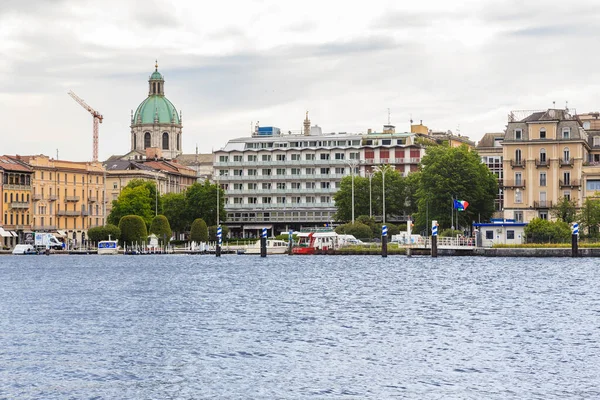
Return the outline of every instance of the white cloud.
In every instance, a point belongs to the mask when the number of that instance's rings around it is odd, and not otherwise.
[[[249,134],[251,120],[299,131],[307,109],[313,121],[328,131],[364,132],[369,128],[379,129],[386,120],[388,107],[399,130],[408,130],[410,116],[437,130],[459,130],[477,141],[485,132],[502,130],[511,109],[536,109],[566,102],[582,111],[598,110],[594,48],[599,36],[594,29],[600,10],[595,1],[544,2],[543,6],[510,0],[445,2],[430,0],[408,3],[389,0],[376,0],[359,4],[308,0],[303,2],[256,1],[192,2],[159,0],[147,1],[42,1],[6,0],[0,10],[0,73],[4,77],[0,90],[0,115],[5,129],[0,154],[54,154],[58,147],[62,159],[91,159],[92,117],[65,94],[71,88],[106,117],[100,128],[100,158],[128,152],[130,113],[147,95],[146,81],[156,58],[166,79],[166,95],[183,112],[185,152],[193,152],[197,142],[203,153],[223,146],[228,139]]]

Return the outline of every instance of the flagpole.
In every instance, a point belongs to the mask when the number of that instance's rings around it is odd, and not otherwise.
[[[451,207],[451,227],[450,227],[453,231],[454,225],[454,197],[452,194]]]

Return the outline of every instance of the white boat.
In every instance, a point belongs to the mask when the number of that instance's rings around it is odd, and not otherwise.
[[[19,244],[17,245],[16,245],[12,252],[12,254],[17,255],[25,255],[38,254],[34,247],[35,246],[33,246],[29,244]]]
[[[118,254],[119,249],[118,242],[115,240],[106,240],[98,242],[98,254],[101,255],[109,255]]]
[[[286,254],[288,247],[288,242],[282,240],[272,239],[267,239],[267,255],[278,254]],[[254,244],[246,247],[245,254],[260,254],[260,240]]]

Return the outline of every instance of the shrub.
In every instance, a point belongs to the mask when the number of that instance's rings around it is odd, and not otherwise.
[[[198,243],[203,242],[208,242],[208,228],[206,223],[202,218],[198,218],[193,221],[191,227],[190,236],[190,240]]]
[[[372,232],[371,228],[367,225],[359,222],[355,222],[354,224],[351,223],[343,225],[343,230],[344,234],[352,235],[356,238],[361,240],[366,239],[368,240],[372,238]]]
[[[124,244],[129,244],[137,242],[141,242],[142,243],[146,241],[148,235],[145,221],[142,217],[135,215],[128,215],[122,217],[119,222],[119,228],[121,232],[120,240]]]
[[[549,242],[556,243],[567,242],[572,234],[568,224],[562,221],[556,221],[554,222],[539,218],[533,218],[525,228],[525,233],[528,243],[542,243]]]
[[[104,240],[119,240],[121,232],[120,228],[112,224],[108,224],[101,227],[96,227],[88,229],[87,235],[88,239],[93,242],[98,242]]]
[[[449,228],[444,230],[439,233],[439,236],[444,237],[455,237],[458,235],[462,235],[465,233],[463,232],[458,230],[454,230]]]
[[[150,233],[156,235],[161,245],[165,245],[165,238],[168,244],[172,235],[172,231],[168,219],[163,215],[157,215],[153,220],[150,229]]]

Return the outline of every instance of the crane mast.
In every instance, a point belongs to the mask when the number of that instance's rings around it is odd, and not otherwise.
[[[76,95],[72,90],[67,93],[78,103],[85,109],[93,116],[93,161],[96,162],[98,161],[98,136],[99,128],[98,124],[103,122],[103,116],[98,112],[91,107],[82,99]]]

